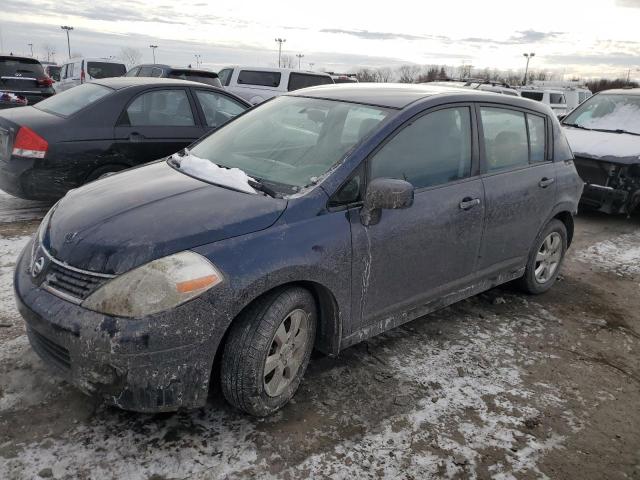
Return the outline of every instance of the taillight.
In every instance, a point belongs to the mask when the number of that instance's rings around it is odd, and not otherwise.
[[[81,83],[85,83],[85,71],[83,70],[81,70],[81,75],[80,77]]]
[[[37,80],[39,86],[43,86],[48,87],[53,85],[53,80],[49,77],[44,77]]]
[[[12,152],[15,156],[43,159],[48,149],[48,142],[32,130],[27,127],[22,126],[17,133]]]

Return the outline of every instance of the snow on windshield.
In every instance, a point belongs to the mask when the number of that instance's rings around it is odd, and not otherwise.
[[[255,181],[242,170],[238,168],[227,168],[221,167],[208,160],[197,157],[185,149],[185,154],[182,156],[178,154],[171,155],[171,158],[177,161],[180,170],[186,173],[208,182],[242,191],[248,193],[258,193],[250,186],[249,181]]]
[[[603,107],[609,109],[609,104],[603,102],[590,110],[584,111],[584,113],[578,115],[575,121],[582,126],[593,129],[598,129],[615,130],[620,129],[640,134],[640,103],[636,102],[616,102],[610,111],[600,112]]]

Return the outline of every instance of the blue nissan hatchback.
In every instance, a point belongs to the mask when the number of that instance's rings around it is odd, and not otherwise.
[[[253,415],[268,415],[287,403],[298,388],[314,348],[333,356],[361,340],[513,279],[529,293],[541,293],[553,286],[573,234],[573,218],[583,186],[574,168],[573,157],[558,122],[550,108],[531,100],[467,90],[425,86],[347,84],[307,89],[281,96],[241,115],[178,155],[90,183],[69,193],[52,208],[21,255],[15,271],[16,298],[33,348],[45,361],[76,386],[121,408],[149,412],[202,406],[206,401],[214,363],[220,366],[223,394],[230,403]]]

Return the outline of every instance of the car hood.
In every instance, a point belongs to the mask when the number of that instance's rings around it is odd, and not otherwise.
[[[248,194],[209,184],[177,171],[162,161],[105,178],[69,192],[56,206],[44,235],[44,245],[55,258],[73,267],[101,273],[118,274],[155,259],[202,245],[268,228],[276,221],[286,208],[287,201],[256,194]]]
[[[579,129],[571,127],[564,127],[564,131],[573,152],[576,157],[581,157],[628,165],[633,164],[640,163],[640,136],[631,134],[591,131]]]

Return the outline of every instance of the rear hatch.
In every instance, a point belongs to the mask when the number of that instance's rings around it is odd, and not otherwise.
[[[53,93],[51,86],[52,81],[45,73],[43,68],[39,61],[31,58],[7,56],[0,56],[0,91],[18,93],[25,96],[30,104],[36,103],[46,97]]]

